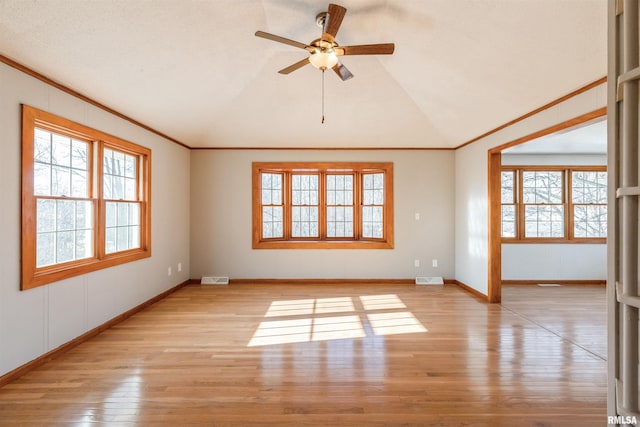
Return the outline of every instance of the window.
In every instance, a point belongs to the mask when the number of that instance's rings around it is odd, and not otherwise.
[[[606,237],[607,223],[607,173],[604,171],[571,171],[571,178],[572,202],[574,211],[573,218],[573,233],[576,238],[597,238]]]
[[[524,207],[524,238],[563,238],[565,234],[564,203],[564,183],[563,179],[564,175],[562,171],[522,171],[522,203]]]
[[[253,248],[393,248],[393,163],[253,163]]]
[[[150,181],[151,151],[145,148],[31,107],[23,105],[22,125],[22,290],[28,289],[84,273],[150,256]]]
[[[503,167],[501,178],[502,226],[502,237],[504,241],[515,242],[519,241],[558,242],[604,242],[606,237],[607,193],[607,175],[605,167],[572,167],[536,166],[516,167]]]

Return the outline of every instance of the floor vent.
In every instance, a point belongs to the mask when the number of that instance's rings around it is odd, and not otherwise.
[[[229,277],[225,276],[203,276],[201,279],[201,284],[204,285],[228,285],[229,283]]]
[[[539,283],[538,286],[541,287],[558,287],[562,286],[560,284],[546,283]]]
[[[444,283],[443,278],[441,277],[416,277],[415,282],[416,285],[443,285]]]

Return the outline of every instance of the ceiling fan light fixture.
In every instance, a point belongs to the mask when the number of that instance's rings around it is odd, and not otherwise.
[[[324,70],[332,68],[338,63],[338,57],[333,49],[329,50],[317,50],[309,56],[309,62],[315,67],[321,70]]]

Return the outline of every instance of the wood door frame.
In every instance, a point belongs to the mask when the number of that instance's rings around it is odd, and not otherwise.
[[[501,302],[502,262],[501,219],[501,182],[500,178],[502,154],[503,150],[528,142],[537,138],[551,134],[606,116],[607,108],[603,107],[593,111],[565,121],[493,148],[488,151],[488,218],[489,222],[488,231],[488,302],[497,303]]]

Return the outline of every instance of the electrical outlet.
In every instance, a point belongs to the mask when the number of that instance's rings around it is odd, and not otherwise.
[[[172,274],[172,268],[170,267],[168,267],[168,276],[171,276]]]
[[[432,259],[432,267],[438,267],[438,260],[436,259]]]
[[[182,271],[182,264],[180,263],[179,262],[177,268],[179,273],[180,272]]]
[[[415,213],[415,220],[418,221],[420,220],[420,213]]]
[[[414,267],[420,267],[420,261],[419,259],[415,259],[414,262]]]

